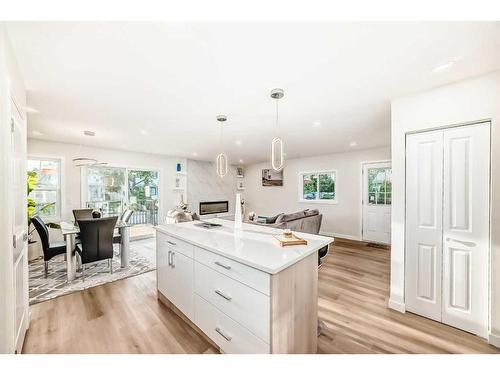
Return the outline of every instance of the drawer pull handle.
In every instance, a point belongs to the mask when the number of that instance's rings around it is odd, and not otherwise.
[[[228,301],[231,301],[232,299],[233,298],[226,295],[222,292],[218,290],[213,291],[218,295],[222,297]]]
[[[223,332],[221,329],[217,327],[216,329],[215,327],[215,331],[219,334],[225,339],[228,341],[231,341],[232,338]]]
[[[171,245],[176,246],[176,243],[171,241],[167,240],[167,244],[168,243]]]
[[[230,266],[226,265],[223,264],[217,261],[216,261],[213,263],[227,270],[230,270],[231,268]]]

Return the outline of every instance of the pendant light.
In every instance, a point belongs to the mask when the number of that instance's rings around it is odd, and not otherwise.
[[[81,156],[82,157],[77,157],[72,159],[72,161],[75,167],[79,167],[100,166],[107,165],[107,162],[101,162],[98,160],[94,158]],[[90,136],[91,137],[95,136],[95,132],[87,130],[86,130],[82,133],[86,136]],[[83,144],[80,144],[78,154],[82,155]]]
[[[216,162],[216,171],[218,176],[222,178],[223,177],[227,174],[228,170],[228,161],[227,156],[223,151],[217,155]],[[218,117],[217,115],[217,120],[220,124],[221,127],[220,132],[220,145],[222,150],[223,148],[223,124],[227,121],[227,117],[224,115],[219,115]]]
[[[275,171],[279,171],[283,169],[284,165],[284,147],[283,140],[279,137],[278,106],[278,100],[284,97],[284,93],[283,89],[277,88],[272,90],[270,95],[272,99],[275,99],[276,103],[276,126],[275,130],[276,134],[271,143],[271,163],[272,167]]]

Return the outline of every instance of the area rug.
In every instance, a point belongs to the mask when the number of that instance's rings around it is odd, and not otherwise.
[[[142,274],[156,269],[155,258],[153,254],[155,253],[155,239],[144,240],[131,242],[130,247],[130,256],[129,266],[125,268],[121,268],[120,257],[116,255],[113,259],[113,274],[110,274],[107,260],[93,263],[87,265],[85,271],[85,279],[81,278],[81,273],[77,272],[75,280],[69,284],[66,279],[66,263],[63,255],[56,256],[49,261],[49,271],[47,277],[45,277],[44,270],[44,262],[41,258],[29,262],[29,304],[32,305],[64,295],[90,288],[107,283]]]

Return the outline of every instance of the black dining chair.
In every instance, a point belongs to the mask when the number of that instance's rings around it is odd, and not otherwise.
[[[92,212],[95,210],[91,208],[86,208],[84,209],[74,209],[72,210],[75,220],[75,222],[78,222],[78,220],[87,219],[91,219],[92,217]]]
[[[45,269],[45,278],[48,274],[48,261],[57,255],[62,254],[66,254],[66,242],[56,242],[50,243],[49,232],[47,227],[43,221],[39,216],[35,216],[31,218],[31,222],[34,226],[40,238],[43,252],[44,263]]]
[[[127,224],[128,224],[129,221],[134,211],[129,209],[127,209],[121,215],[119,220]],[[117,232],[119,233],[115,233],[113,237],[113,243],[121,245],[121,235],[119,231]],[[121,247],[120,248],[118,254],[118,256],[121,252]]]
[[[84,278],[85,268],[86,264],[107,259],[110,270],[110,273],[113,273],[112,263],[113,253],[113,233],[118,217],[113,217],[78,220],[80,231],[80,243],[76,245],[76,252],[80,255],[82,267],[82,275]]]

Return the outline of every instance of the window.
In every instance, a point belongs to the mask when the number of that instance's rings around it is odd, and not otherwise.
[[[32,214],[36,214],[46,219],[60,219],[61,213],[61,162],[59,159],[37,158],[29,158],[27,162],[27,171],[33,175],[37,182],[34,188],[29,195],[35,205]]]
[[[309,202],[336,203],[336,192],[335,188],[336,182],[336,171],[327,171],[325,172],[309,172],[300,174],[300,201]]]
[[[392,201],[392,168],[368,168],[368,204],[373,205],[390,205]]]

